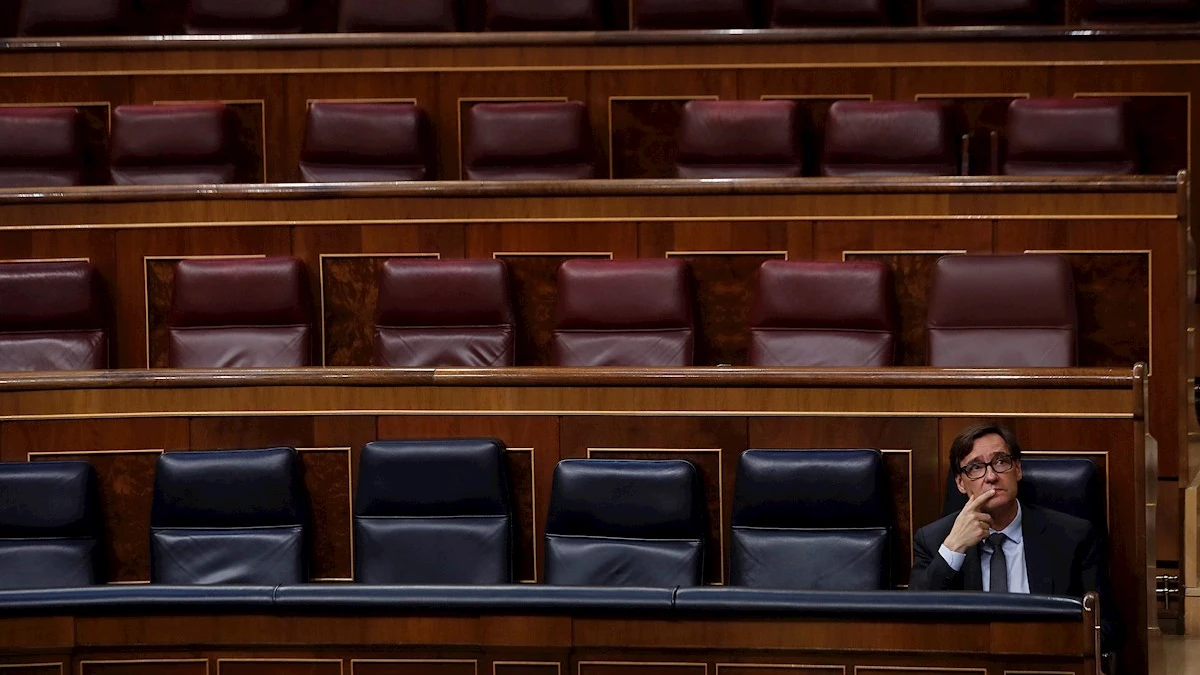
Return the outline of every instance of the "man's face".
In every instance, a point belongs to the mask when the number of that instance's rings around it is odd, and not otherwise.
[[[963,473],[957,474],[955,479],[960,492],[971,498],[990,489],[994,489],[995,493],[984,505],[982,510],[986,512],[1002,512],[1015,502],[1017,495],[1017,486],[1022,474],[1019,460],[1014,460],[1011,470],[999,474],[993,467],[987,467],[982,477],[973,480]],[[1011,454],[1004,441],[998,434],[991,434],[978,438],[973,444],[971,450],[961,463],[960,468],[966,467],[974,463],[995,462],[997,458]]]

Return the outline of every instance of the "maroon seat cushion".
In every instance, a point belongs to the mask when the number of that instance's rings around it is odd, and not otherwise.
[[[109,312],[99,276],[87,261],[65,261],[61,262],[26,262],[0,263],[0,371],[81,370],[107,368],[109,350],[107,328]]]
[[[941,367],[1067,367],[1076,365],[1077,316],[1071,268],[1065,258],[1057,255],[958,255],[941,257],[936,264],[928,306],[929,365]]]
[[[81,185],[84,181],[84,169],[86,158],[80,112],[74,108],[34,107],[0,107],[0,187],[44,187]]]
[[[307,115],[305,135],[299,166],[302,178],[308,182],[374,181],[398,181],[427,180],[432,178],[433,147],[432,134],[427,116],[420,107],[407,103],[317,102],[310,104]]]
[[[558,273],[558,291],[552,360],[558,366],[690,366],[693,362],[693,323],[687,266],[679,260],[645,259],[616,261],[576,259],[563,262]]]
[[[684,104],[677,140],[676,175],[683,178],[793,177],[802,175],[801,135],[802,129],[798,107],[794,101],[722,101],[694,100]]]
[[[848,25],[865,26],[883,26],[889,23],[889,0],[772,0],[769,23],[773,27],[838,26]]]
[[[764,262],[758,272],[756,299],[751,316],[749,363],[753,366],[886,366],[894,365],[896,313],[890,274],[883,264],[875,262],[794,262],[773,260]]]
[[[184,29],[186,34],[286,33],[296,33],[302,30],[302,0],[188,0]]]
[[[871,101],[841,100],[831,105],[826,122],[821,172],[825,176],[933,176],[958,174],[958,154],[953,137],[956,131],[946,106],[936,102]]]
[[[991,25],[1024,24],[1036,22],[1041,18],[1041,0],[922,0],[922,10],[925,23],[933,25]]]
[[[471,106],[466,115],[463,158],[464,174],[468,180],[545,180],[594,178],[596,174],[593,158],[593,148],[586,108],[579,101],[566,102],[482,103]]]
[[[603,26],[598,0],[485,0],[485,29],[491,31],[577,30],[601,30]]]
[[[143,185],[221,183],[232,183],[237,176],[234,148],[234,120],[228,108],[223,103],[190,103],[163,105],[127,105],[117,107],[113,113],[109,160],[111,181],[117,185]]]
[[[1138,173],[1138,164],[1124,99],[1102,98],[1081,98],[1077,99],[1016,99],[1009,105],[1005,136],[1005,149],[1002,173],[1029,175],[1121,175]]]
[[[339,30],[346,32],[451,32],[457,30],[456,0],[341,0],[339,16]]]
[[[191,368],[252,367],[294,367],[311,365],[311,316],[308,287],[304,264],[298,259],[283,257],[182,260],[176,267],[172,305],[168,323],[169,344],[168,359],[170,367]]]
[[[374,347],[376,365],[396,367],[512,367],[515,359],[515,330],[506,265],[501,260],[423,260],[393,259],[386,262],[381,272],[375,322]]]
[[[16,34],[23,37],[32,36],[61,36],[117,34],[130,31],[126,23],[128,19],[128,0],[21,0]]]
[[[751,2],[747,0],[634,0],[633,7],[635,28],[653,30],[690,29],[745,29],[754,27],[754,16]]]

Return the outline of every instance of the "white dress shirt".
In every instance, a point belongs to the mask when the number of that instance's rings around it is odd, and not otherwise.
[[[1019,500],[1017,506],[1017,513],[1013,521],[1004,530],[998,531],[1007,536],[1002,545],[1006,560],[1009,592],[1030,594],[1022,530],[1022,512]],[[981,562],[983,591],[989,591],[991,562],[993,550],[986,542],[981,542]],[[939,549],[939,554],[954,571],[961,571],[967,554],[952,551],[942,543]],[[998,532],[990,529],[989,534]]]

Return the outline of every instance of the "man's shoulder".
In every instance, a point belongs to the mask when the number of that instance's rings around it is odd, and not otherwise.
[[[1073,537],[1082,538],[1090,534],[1094,529],[1093,524],[1088,520],[1056,510],[1022,502],[1023,516],[1026,520],[1027,526],[1036,524],[1044,526]]]
[[[917,532],[929,534],[931,538],[936,538],[939,543],[945,536],[951,530],[959,512],[955,512],[944,516],[920,528]]]

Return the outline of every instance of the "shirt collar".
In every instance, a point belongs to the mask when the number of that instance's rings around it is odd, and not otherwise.
[[[1003,530],[999,531],[1003,534],[1010,540],[1020,545],[1023,541],[1022,528],[1023,517],[1022,510],[1019,500],[1017,502],[1017,513],[1012,522]],[[993,534],[997,530],[990,530]]]

